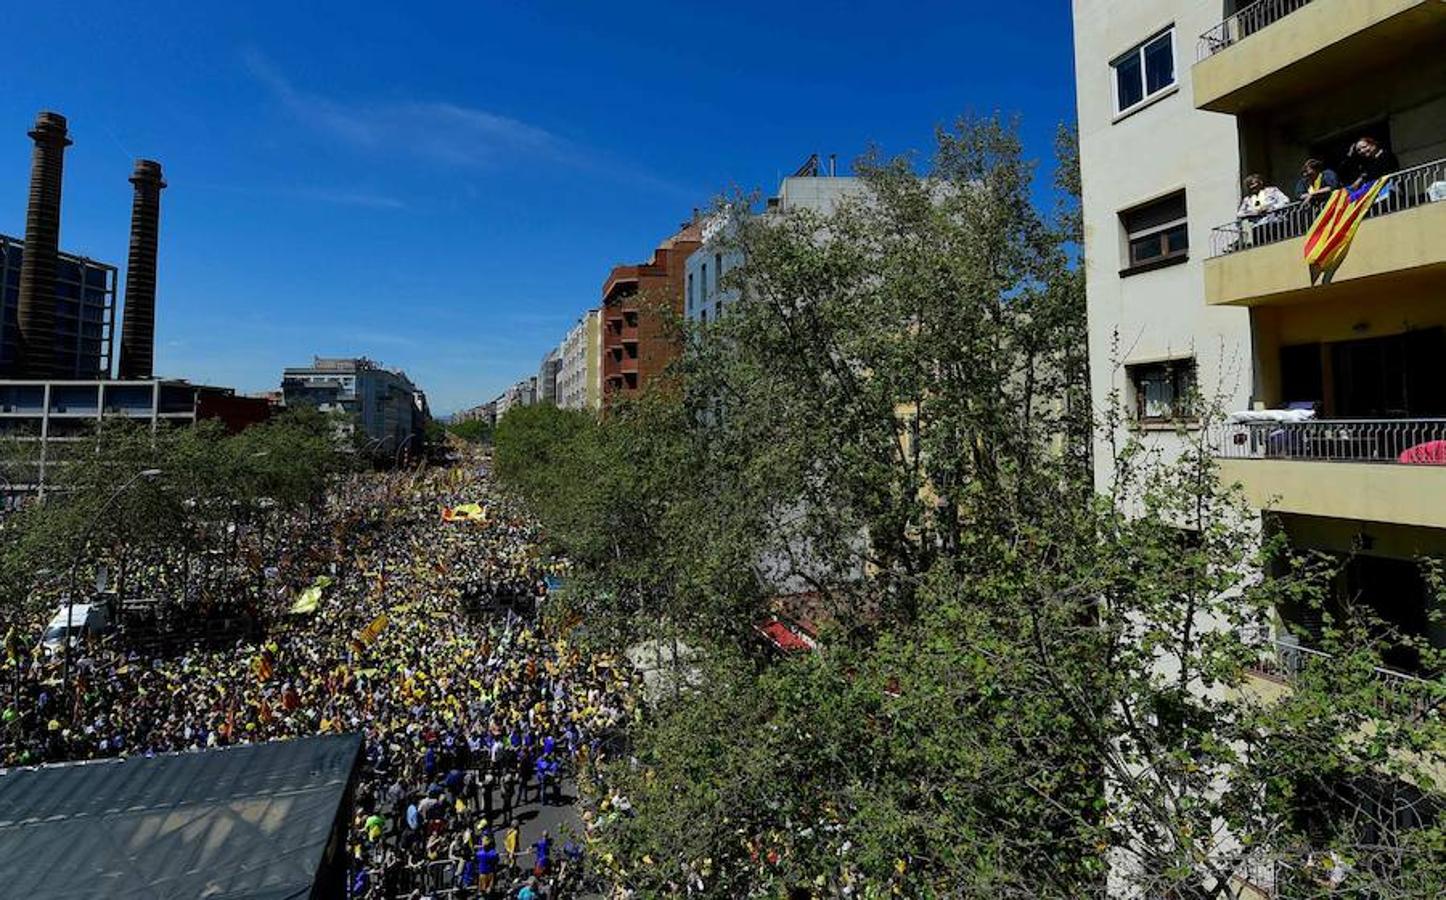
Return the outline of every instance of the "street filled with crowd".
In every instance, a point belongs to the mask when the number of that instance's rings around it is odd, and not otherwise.
[[[584,651],[565,635],[542,624],[549,579],[563,574],[566,562],[546,557],[538,531],[493,489],[484,457],[468,455],[456,466],[341,478],[321,509],[237,538],[235,585],[245,585],[247,630],[233,639],[138,645],[121,632],[75,646],[69,679],[60,657],[13,635],[8,639],[0,736],[0,766],[172,752],[330,733],[363,733],[365,753],[349,842],[349,894],[358,898],[470,896],[576,896],[590,891],[586,831],[595,816],[579,808],[576,784],[621,747],[621,734],[639,716],[639,680],[623,658]],[[134,562],[130,585],[167,586],[165,561]],[[166,601],[165,617],[206,614],[179,590]],[[613,797],[610,815],[627,802]]]

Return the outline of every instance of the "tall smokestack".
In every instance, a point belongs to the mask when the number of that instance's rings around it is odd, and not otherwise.
[[[130,240],[126,279],[121,343],[119,356],[118,377],[122,379],[147,379],[153,377],[155,306],[160,192],[165,186],[160,163],[150,160],[137,160],[130,182],[134,185]]]
[[[65,117],[57,113],[45,111],[38,114],[34,128],[28,133],[34,142],[29,200],[26,221],[25,245],[21,268],[18,303],[18,361],[20,377],[43,379],[57,374],[55,340],[56,286],[64,148],[70,145]]]

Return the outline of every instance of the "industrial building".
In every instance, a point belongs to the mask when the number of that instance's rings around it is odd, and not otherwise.
[[[118,270],[115,266],[61,251],[58,255],[54,287],[56,298],[56,349],[55,370],[60,377],[82,379],[107,378],[112,370],[112,353],[117,305]],[[0,372],[6,377],[14,377],[20,372],[18,324],[19,291],[25,244],[21,239],[0,234]]]
[[[160,193],[166,187],[159,162],[138,159],[131,176],[132,214],[119,350],[115,346],[117,268],[59,250],[64,153],[72,145],[65,116],[47,111],[39,113],[28,137],[34,142],[24,240],[0,236],[0,375],[0,435],[36,444],[33,458],[12,460],[6,479],[6,497],[44,491],[48,473],[61,463],[67,449],[78,446],[107,420],[139,422],[153,429],[191,424],[204,419],[219,419],[231,432],[267,418],[271,407],[263,400],[238,396],[231,389],[157,377],[153,370]]]
[[[662,375],[668,365],[681,351],[681,336],[673,327],[670,318],[681,319],[684,313],[684,285],[686,261],[701,245],[701,225],[693,220],[655,248],[651,261],[642,264],[617,266],[610,273],[602,288],[602,401],[604,408],[644,390]]]
[[[388,369],[367,358],[333,358],[315,357],[311,366],[286,368],[283,373],[281,384],[285,407],[310,406],[338,417],[338,434],[362,451],[377,456],[397,455],[417,450],[426,422],[425,401],[420,391],[402,371]]]

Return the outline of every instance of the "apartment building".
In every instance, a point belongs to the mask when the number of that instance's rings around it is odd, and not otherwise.
[[[649,262],[614,267],[603,285],[601,306],[602,324],[602,401],[605,408],[618,400],[635,395],[660,376],[681,350],[681,337],[671,325],[668,313],[681,318],[684,313],[684,277],[686,261],[701,245],[700,223],[690,222],[656,248]]]
[[[558,393],[558,379],[561,362],[561,347],[555,347],[548,350],[541,361],[536,379],[536,403],[556,405]]]
[[[702,248],[688,257],[685,268],[685,295],[684,314],[689,321],[704,324],[717,320],[737,297],[737,290],[725,287],[725,274],[743,263],[742,254],[730,244],[729,223],[724,215],[714,215],[701,223]],[[785,215],[795,210],[807,210],[820,215],[828,215],[844,200],[861,195],[866,189],[866,183],[858,177],[836,175],[831,161],[825,170],[815,153],[796,173],[783,179],[776,194],[766,200],[765,216]]]
[[[601,377],[601,310],[591,309],[584,313],[566,336],[560,349],[560,366],[557,377],[557,405],[563,409],[586,410],[599,410],[602,402]]]
[[[1446,405],[1446,383],[1435,366],[1446,357],[1446,33],[1446,4],[1437,0],[1075,0],[1076,58],[1084,201],[1092,388],[1097,406],[1121,396],[1126,428],[1167,454],[1183,428],[1205,428],[1225,480],[1242,485],[1268,531],[1284,534],[1295,548],[1339,554],[1338,596],[1362,602],[1402,630],[1446,647],[1446,629],[1428,618],[1434,602],[1419,565],[1420,557],[1446,557]],[[1305,244],[1334,185],[1367,187],[1383,179],[1343,262],[1331,273],[1311,270]],[[1282,651],[1322,627],[1306,610],[1281,609]],[[1183,398],[1195,390],[1223,401],[1224,422],[1197,421]],[[1419,661],[1405,648],[1384,654],[1383,669],[1408,678]],[[1110,477],[1108,455],[1099,452],[1096,475],[1102,485]],[[1252,174],[1261,181],[1243,193],[1241,181]]]
[[[421,437],[428,413],[424,397],[403,371],[387,369],[367,358],[335,358],[315,357],[311,366],[285,368],[280,385],[287,407],[307,405],[342,418],[337,431],[348,440],[355,438],[365,452],[381,456],[398,456]]]
[[[535,375],[521,380],[510,387],[494,400],[495,418],[499,422],[509,410],[519,407],[535,405],[538,401],[538,381]]]

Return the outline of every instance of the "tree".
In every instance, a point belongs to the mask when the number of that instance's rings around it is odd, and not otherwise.
[[[470,443],[477,444],[486,444],[491,442],[493,429],[490,423],[479,419],[468,420],[468,421],[452,423],[445,427],[446,432]]]
[[[927,896],[1227,898],[1241,881],[1267,873],[1286,897],[1328,894],[1328,860],[1349,869],[1345,888],[1361,896],[1434,896],[1446,882],[1437,775],[1443,767],[1441,655],[1419,646],[1427,678],[1386,687],[1378,672],[1381,622],[1326,602],[1327,561],[1291,557],[1217,471],[1204,430],[1180,460],[1158,460],[1132,444],[1111,449],[1113,495],[1095,496],[1088,457],[1094,427],[1085,384],[1082,281],[1072,260],[1080,232],[1069,201],[1050,222],[1031,205],[1032,172],[1008,123],[986,118],[940,133],[931,169],[921,177],[907,162],[870,157],[860,167],[870,192],[829,215],[727,213],[742,264],[726,276],[740,296],[722,319],[692,333],[678,368],[683,394],[648,397],[599,423],[498,445],[498,472],[523,491],[598,591],[588,597],[598,617],[658,623],[706,653],[696,687],[667,699],[633,736],[632,757],[600,773],[609,793],[626,795],[632,813],[606,815],[593,837],[619,880],[654,895],[765,896],[802,884],[829,896],[848,887],[865,896]],[[779,659],[749,638],[775,584],[761,563],[776,558],[826,601],[818,651]],[[1331,612],[1328,646],[1268,695],[1251,673],[1274,659],[1253,637],[1286,600]],[[523,477],[503,463],[509,456],[536,466]],[[1073,180],[1066,137],[1061,181]]]
[[[129,561],[144,559],[174,567],[187,567],[187,557],[209,550],[235,557],[242,529],[257,528],[264,535],[266,523],[318,503],[330,479],[342,469],[343,457],[334,446],[331,422],[313,409],[292,410],[231,436],[216,421],[157,431],[123,419],[105,420],[90,440],[49,447],[46,496],[9,515],[0,534],[0,570],[17,617],[37,613],[20,602],[37,586],[53,592],[68,590],[65,576],[77,555],[82,556],[87,575],[102,561],[122,578]],[[29,468],[36,444],[19,439],[7,445],[0,457]],[[158,478],[135,482],[117,494],[138,472],[158,469]],[[90,527],[104,509],[103,527]]]

